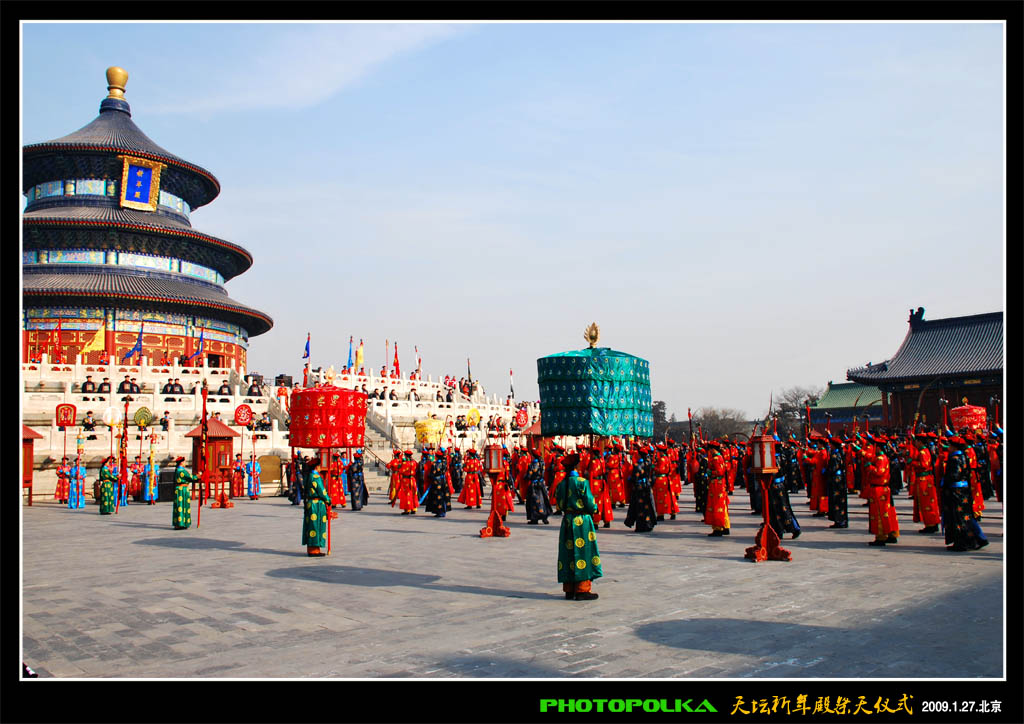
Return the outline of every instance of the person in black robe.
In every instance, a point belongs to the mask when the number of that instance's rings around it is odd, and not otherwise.
[[[947,550],[960,552],[983,547],[975,532],[980,531],[973,514],[973,501],[969,478],[969,464],[964,451],[966,447],[965,441],[960,437],[953,437],[948,440],[954,447],[948,456],[942,481],[942,519]],[[970,525],[972,520],[976,525]]]
[[[424,508],[436,517],[445,517],[448,506],[447,502],[448,492],[446,472],[446,467],[440,454],[438,454],[437,458],[431,468]]]
[[[706,510],[707,497],[710,480],[710,470],[708,464],[707,455],[705,449],[699,446],[695,446],[694,453],[697,457],[698,463],[698,470],[693,482],[694,487],[695,505],[695,511],[703,516]]]
[[[351,509],[355,511],[361,510],[363,506],[368,503],[368,492],[364,483],[363,464],[363,460],[361,450],[354,453],[352,462],[348,465],[347,478],[351,505]]]
[[[828,508],[827,517],[832,523],[829,528],[848,528],[847,487],[845,461],[841,441],[836,438],[829,438],[830,446],[830,454],[826,469],[826,485],[828,500]]]
[[[463,463],[461,453],[457,448],[453,448],[449,456],[448,464],[451,477],[452,485],[456,494],[460,494],[463,486]]]
[[[528,483],[526,493],[525,505],[528,524],[536,524],[542,520],[544,524],[550,524],[548,519],[552,512],[552,508],[549,498],[549,492],[545,483],[542,457],[535,449],[530,452],[531,457],[524,475]]]
[[[755,473],[752,467],[746,468],[746,482],[748,493],[750,497],[751,514],[763,516],[763,486],[761,482],[761,476]],[[747,460],[741,457],[740,465],[746,467]]]
[[[432,466],[427,450],[425,448],[421,453],[421,457],[416,466],[416,472],[417,492],[419,497],[422,497],[430,483],[430,477],[427,472]]]
[[[785,475],[775,475],[772,480],[768,490],[769,522],[776,534],[781,538],[785,532],[791,533],[794,539],[800,535],[801,530],[793,512],[789,498],[789,494]]]
[[[903,474],[904,464],[902,459],[890,440],[883,445],[883,451],[889,461],[890,479],[889,484],[891,495],[891,499],[894,500],[903,487]]]
[[[630,478],[630,501],[624,523],[628,527],[635,527],[635,532],[648,532],[654,529],[657,522],[657,517],[652,487],[652,466],[649,456],[649,451],[642,449],[635,468]]]

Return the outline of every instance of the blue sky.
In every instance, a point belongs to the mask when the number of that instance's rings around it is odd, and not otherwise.
[[[313,366],[346,363],[349,335],[366,340],[368,364],[379,370],[386,340],[399,341],[403,370],[413,367],[412,346],[418,345],[426,373],[464,375],[467,355],[487,390],[505,394],[511,367],[519,398],[537,399],[536,358],[583,346],[582,329],[597,320],[602,344],[651,361],[653,397],[684,419],[687,407],[729,407],[763,415],[771,390],[845,380],[845,369],[892,356],[906,333],[907,309],[924,305],[928,319],[1004,309],[1004,114],[1003,27],[996,23],[689,24],[685,23],[23,24],[23,144],[57,138],[90,123],[106,93],[104,70],[114,64],[129,70],[126,94],[137,125],[160,146],[211,171],[222,184],[221,196],[192,214],[193,227],[246,246],[256,260],[250,271],[226,284],[231,297],[271,314],[276,326],[251,342],[249,367],[266,375],[299,373],[306,332],[312,333]]]

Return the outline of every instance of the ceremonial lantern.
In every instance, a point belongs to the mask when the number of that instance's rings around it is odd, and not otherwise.
[[[502,472],[504,466],[503,453],[503,449],[499,444],[487,444],[484,450],[484,468],[487,473],[495,475]]]
[[[776,458],[776,440],[771,436],[765,435],[751,437],[749,443],[752,454],[752,466],[755,472],[759,474],[775,473],[779,470]]]
[[[953,424],[954,429],[958,431],[964,428],[968,428],[976,431],[985,429],[987,422],[987,413],[984,407],[970,405],[966,404],[966,398],[963,398],[964,405],[950,410],[949,414]]]
[[[104,411],[102,417],[102,422],[109,427],[113,427],[117,425],[121,422],[123,415],[121,410],[117,407],[109,406]]]

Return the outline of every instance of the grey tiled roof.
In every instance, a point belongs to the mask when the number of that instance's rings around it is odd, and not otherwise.
[[[217,285],[188,280],[177,275],[159,272],[144,272],[115,269],[106,266],[81,264],[67,265],[54,264],[38,270],[32,267],[23,267],[23,297],[45,297],[51,300],[58,298],[110,298],[119,300],[132,299],[173,305],[198,306],[221,311],[225,318],[241,325],[253,336],[264,333],[272,327],[273,321],[268,315],[231,299],[223,288]]]
[[[861,407],[874,403],[881,403],[881,391],[876,387],[852,383],[832,383],[816,405],[811,406],[811,410],[822,410]]]
[[[930,320],[913,321],[906,337],[894,356],[889,360],[879,364],[849,369],[846,379],[863,384],[906,381],[936,377],[979,376],[989,374],[1002,374],[1004,364],[1003,343],[1003,312]]]

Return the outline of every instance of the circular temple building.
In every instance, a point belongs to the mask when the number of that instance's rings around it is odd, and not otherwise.
[[[101,102],[98,117],[79,130],[59,139],[23,146],[23,191],[27,198],[23,221],[23,363],[35,354],[59,352],[62,361],[70,362],[88,345],[83,362],[96,365],[105,353],[116,364],[134,347],[142,331],[142,355],[154,361],[196,355],[202,338],[201,356],[208,366],[245,368],[249,337],[267,332],[274,323],[268,315],[231,299],[222,285],[251,267],[253,257],[242,246],[192,229],[189,214],[217,197],[221,185],[209,171],[169,153],[149,139],[131,120],[130,105],[123,99],[127,72],[114,66],[106,71],[109,95]]]

